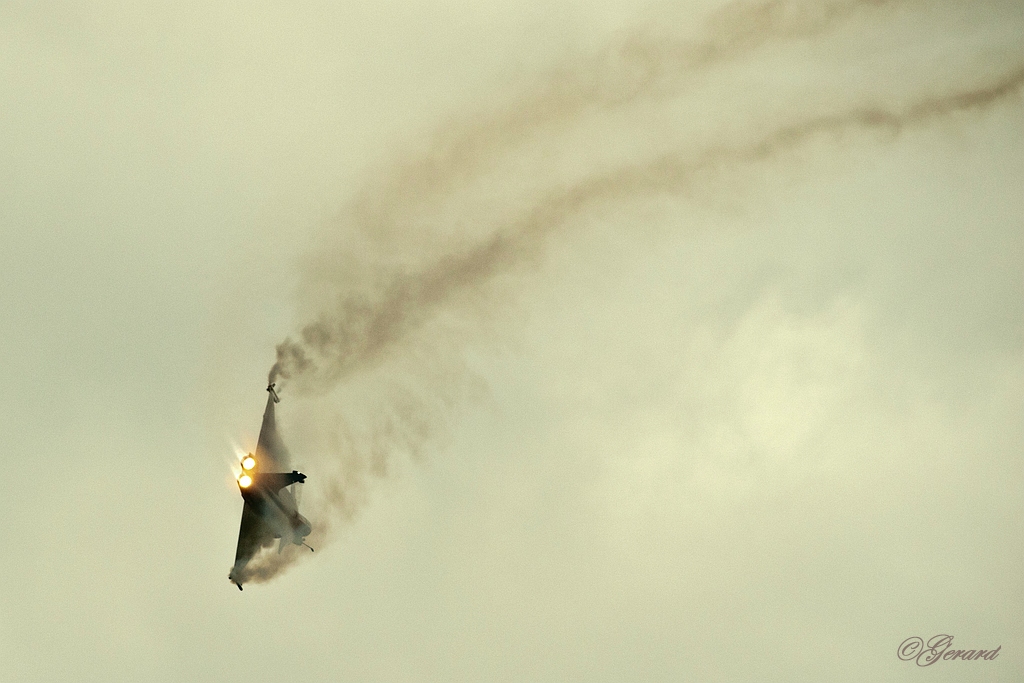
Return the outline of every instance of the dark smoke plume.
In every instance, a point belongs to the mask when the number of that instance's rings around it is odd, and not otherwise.
[[[354,203],[354,213],[380,228],[379,216],[395,203],[443,192],[486,167],[491,160],[547,128],[565,126],[586,113],[612,109],[650,98],[665,98],[677,95],[694,75],[752,53],[769,44],[815,37],[864,11],[899,4],[902,0],[827,0],[816,3],[770,0],[764,2],[732,1],[707,19],[703,34],[689,41],[662,29],[646,28],[630,31],[591,56],[552,69],[519,98],[489,114],[481,112],[445,121],[429,142],[426,152],[400,161],[388,176],[366,187]]]
[[[500,271],[511,268],[542,250],[544,238],[572,217],[596,203],[647,194],[684,191],[696,175],[711,168],[766,160],[815,136],[834,135],[853,129],[876,130],[896,135],[908,128],[952,113],[979,110],[1017,93],[1024,83],[1024,66],[989,85],[916,102],[903,109],[889,109],[879,105],[816,117],[779,128],[763,138],[746,145],[713,147],[694,157],[665,156],[640,166],[628,166],[549,194],[516,221],[496,227],[492,237],[459,253],[450,254],[420,272],[400,274],[385,288],[375,303],[359,298],[343,299],[337,309],[303,328],[299,340],[288,339],[277,347],[277,360],[270,373],[271,381],[309,376],[319,385],[331,386],[356,369],[373,363],[458,292],[479,286]]]
[[[522,269],[542,257],[549,240],[567,226],[607,207],[658,195],[684,196],[728,170],[770,161],[802,145],[873,132],[892,140],[909,129],[964,113],[977,112],[1016,96],[1024,85],[1024,62],[1004,62],[1003,70],[943,85],[931,84],[926,94],[910,93],[903,99],[881,96],[814,108],[796,108],[774,123],[751,125],[720,140],[692,139],[637,158],[622,159],[576,178],[558,179],[473,228],[476,236],[440,240],[426,259],[372,260],[418,213],[460,218],[460,201],[472,202],[473,183],[493,171],[494,164],[528,146],[534,137],[569,131],[582,118],[647,102],[686,98],[691,79],[726,63],[756,59],[757,51],[788,41],[824,38],[861,13],[877,13],[880,21],[899,3],[878,0],[811,4],[780,1],[732,4],[712,18],[704,37],[690,42],[652,31],[635,32],[595,57],[553,71],[534,89],[492,114],[448,123],[423,154],[397,164],[388,174],[367,186],[344,215],[350,231],[373,245],[365,262],[359,263],[359,249],[327,253],[313,279],[327,272],[324,287],[333,298],[299,333],[279,344],[270,379],[305,394],[323,394],[401,356],[438,315],[456,309],[502,275]],[[341,414],[328,441],[341,462],[337,476],[326,484],[324,498],[335,514],[350,518],[365,496],[366,476],[386,474],[394,451],[414,452],[436,432],[460,391],[446,389],[445,368],[431,370],[429,358],[418,365],[416,372],[437,374],[426,393],[405,388],[391,393],[375,423],[360,429]],[[286,555],[264,572],[268,579],[298,555]],[[321,543],[330,512],[319,511],[318,539]],[[361,271],[349,279],[332,279],[331,269]]]
[[[555,69],[533,90],[491,116],[474,116],[446,123],[432,141],[426,153],[398,164],[391,175],[365,188],[351,208],[352,219],[369,232],[395,230],[394,206],[415,204],[427,195],[448,193],[457,182],[468,180],[491,160],[547,128],[567,125],[588,111],[622,107],[645,98],[678,96],[688,76],[742,56],[771,43],[811,37],[822,33],[860,11],[895,4],[895,0],[840,0],[811,4],[781,0],[756,3],[734,1],[709,18],[705,36],[687,42],[662,32],[636,31],[602,50],[597,56]],[[517,248],[505,240],[515,232],[497,230],[489,241],[468,247],[468,253],[445,254],[436,265],[414,275],[396,274],[378,298],[344,297],[337,308],[302,328],[300,341],[287,340],[278,347],[278,359],[269,373],[270,382],[311,375],[320,389],[334,384],[355,367],[377,357],[416,316],[413,309],[430,308],[455,291],[490,277],[488,263],[500,261]],[[534,212],[545,211],[543,202]]]

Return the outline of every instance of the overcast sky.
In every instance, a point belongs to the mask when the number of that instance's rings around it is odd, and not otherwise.
[[[904,681],[1019,681],[1024,672],[1024,143],[1024,6],[1020,0],[784,3],[436,2],[385,3],[288,2],[234,3],[0,2],[0,434],[6,473],[0,488],[0,681]],[[328,375],[285,380],[279,416],[296,465],[309,476],[302,509],[316,525],[316,548],[271,581],[238,591],[228,581],[242,505],[233,477],[237,450],[254,446],[276,346],[316,320],[345,335],[354,323],[340,297],[383,321],[385,343],[324,355]],[[896,656],[904,639],[946,633],[961,649],[1002,649],[994,661],[940,661],[923,671]]]

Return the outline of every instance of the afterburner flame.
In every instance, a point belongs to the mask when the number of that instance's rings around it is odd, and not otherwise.
[[[252,478],[247,474],[243,474],[238,480],[238,484],[243,488],[246,488],[250,486],[252,482]]]
[[[243,470],[251,470],[255,467],[256,463],[255,459],[250,455],[243,459],[242,464]]]

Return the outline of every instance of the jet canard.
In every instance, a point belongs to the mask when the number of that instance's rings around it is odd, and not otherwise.
[[[236,480],[244,502],[235,559],[229,578],[240,590],[248,578],[247,565],[263,548],[272,546],[277,539],[279,553],[289,544],[307,546],[304,539],[312,531],[309,521],[299,513],[292,485],[303,483],[307,476],[295,470],[288,472],[290,457],[277,430],[274,405],[280,401],[273,384],[266,388],[269,394],[256,450],[241,460],[242,472]]]

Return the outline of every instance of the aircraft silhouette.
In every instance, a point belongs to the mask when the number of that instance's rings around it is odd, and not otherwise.
[[[240,590],[249,577],[246,570],[249,563],[263,548],[272,546],[277,539],[279,553],[289,544],[306,546],[305,539],[311,532],[310,522],[299,513],[295,496],[291,486],[305,482],[307,476],[295,470],[287,473],[290,457],[276,427],[275,406],[280,400],[275,390],[275,384],[271,383],[266,389],[269,393],[255,454],[250,453],[241,461],[242,471],[237,480],[240,492],[244,502],[234,564],[228,577]]]

